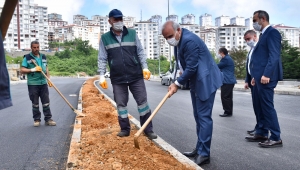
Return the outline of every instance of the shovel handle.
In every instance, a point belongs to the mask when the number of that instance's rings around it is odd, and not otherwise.
[[[47,79],[47,81],[51,82],[51,84],[52,84],[54,88],[65,101],[74,112],[75,110],[75,109],[68,101],[62,94],[58,89],[51,81],[43,71],[40,72],[44,75],[43,76]],[[35,64],[33,65],[38,66],[35,61],[36,60],[31,59],[31,61]]]
[[[146,127],[150,122],[158,111],[169,97],[169,92],[168,92],[159,104],[155,109],[147,120],[143,125],[137,132],[134,136],[137,137],[143,132]]]

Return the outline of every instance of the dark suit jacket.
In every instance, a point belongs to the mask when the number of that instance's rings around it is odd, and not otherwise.
[[[182,28],[181,38],[177,47],[176,52],[178,49],[179,58],[181,65],[184,71],[183,74],[176,80],[181,84],[185,84],[190,78],[190,86],[191,90],[195,92],[200,99],[200,100],[204,101],[208,99],[212,93],[216,91],[222,84],[223,79],[223,75],[220,71],[212,57],[207,47],[203,41],[195,34],[186,29]],[[177,52],[174,53],[177,54]],[[177,56],[176,59],[177,62]]]
[[[236,84],[236,78],[234,73],[235,69],[234,62],[232,58],[228,55],[226,55],[225,57],[224,55],[224,59],[223,57],[218,64],[217,64],[219,68],[223,74],[224,77],[223,84]]]
[[[270,78],[270,81],[278,81],[283,79],[283,74],[281,58],[281,36],[278,30],[275,29],[271,26],[269,26],[260,38],[254,49],[251,57],[250,66],[251,76],[257,81],[255,82],[260,82],[261,78],[263,75],[266,77]]]

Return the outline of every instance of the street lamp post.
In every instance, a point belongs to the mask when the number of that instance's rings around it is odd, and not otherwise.
[[[170,45],[168,46],[169,48],[168,52],[169,50],[169,58],[170,66],[170,70],[172,70],[171,57],[171,46]],[[170,20],[169,15],[169,0],[168,1],[168,20]]]

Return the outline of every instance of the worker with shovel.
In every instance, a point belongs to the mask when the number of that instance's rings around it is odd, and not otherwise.
[[[100,74],[100,86],[105,89],[107,89],[107,84],[104,76],[107,62],[110,68],[110,77],[113,89],[114,99],[117,105],[118,115],[118,119],[121,130],[116,136],[123,137],[130,135],[130,124],[129,122],[127,105],[129,96],[128,89],[130,90],[137,104],[137,108],[140,116],[140,122],[142,126],[151,115],[151,111],[147,101],[147,95],[145,85],[143,78],[147,80],[150,78],[150,73],[146,61],[147,57],[144,52],[143,48],[138,38],[136,31],[125,27],[123,23],[123,15],[121,11],[117,9],[113,9],[109,14],[109,22],[112,26],[109,32],[102,35],[99,45],[98,65]],[[153,131],[153,126],[151,121],[144,130],[145,135],[150,139],[154,139],[158,137]]]
[[[29,95],[29,97],[32,102],[32,109],[33,113],[34,125],[36,127],[40,126],[41,118],[41,113],[39,110],[39,97],[41,100],[43,109],[45,124],[50,126],[54,126],[57,124],[51,119],[52,117],[50,106],[49,93],[47,83],[47,79],[43,76],[42,71],[43,73],[44,71],[49,78],[49,72],[48,70],[46,56],[43,54],[39,53],[39,43],[38,41],[34,41],[32,42],[31,43],[31,50],[32,50],[29,54],[25,55],[22,64],[21,72],[24,74],[27,74],[27,80]],[[52,83],[48,82],[49,87],[52,87]],[[38,66],[34,65],[37,64]]]

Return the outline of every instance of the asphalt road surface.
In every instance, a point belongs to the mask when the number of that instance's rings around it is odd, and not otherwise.
[[[41,127],[33,127],[33,123],[31,102],[29,99],[27,85],[24,83],[20,84],[11,85],[11,90],[13,102],[13,106],[0,111],[0,170],[39,170],[43,169],[47,170],[58,169],[65,169],[69,148],[71,136],[73,129],[72,125],[73,125],[75,118],[75,114],[59,95],[53,88],[49,88],[50,96],[50,106],[54,122],[55,120],[58,126],[45,126],[42,114]],[[52,81],[72,105],[76,108],[78,101],[78,92],[85,79],[65,78],[52,78]],[[40,105],[40,111],[42,111],[41,104]],[[71,95],[76,93],[76,96]]]
[[[202,168],[214,170],[225,169],[242,169],[269,170],[284,169],[289,170],[300,169],[300,146],[300,132],[299,134],[300,114],[299,108],[300,100],[300,96],[284,95],[275,95],[275,107],[278,113],[279,121],[280,122],[284,147],[267,149],[258,147],[256,143],[245,142],[246,131],[254,127],[255,119],[252,109],[251,96],[249,92],[234,92],[234,117],[222,118],[218,116],[222,111],[222,106],[220,100],[219,90],[216,95],[213,113],[214,126],[211,150],[211,164],[202,166]],[[53,88],[50,88],[51,109],[53,114],[53,119],[57,122],[57,126],[53,127],[45,126],[43,121],[41,127],[33,127],[33,122],[31,110],[31,103],[29,99],[26,84],[11,85],[13,102],[14,106],[0,111],[0,170],[7,169],[13,170],[54,169],[65,169],[65,165],[68,154],[69,144],[73,128],[75,114],[57,93]],[[189,91],[187,90],[179,90],[176,94],[166,101],[153,120],[155,132],[161,137],[181,152],[193,150],[196,142],[195,122],[192,113],[192,108]],[[53,82],[73,106],[77,106],[77,97],[70,94],[78,94],[80,87],[85,80],[72,78],[52,78]],[[160,85],[160,82],[146,81],[149,105],[153,111],[167,92],[167,86]],[[130,93],[130,97],[128,105],[129,113],[139,120],[136,104]],[[104,92],[113,99],[112,88],[108,78],[107,80],[110,87]]]
[[[234,102],[233,117],[218,117],[223,111],[220,96],[220,91],[217,91],[212,115],[214,123],[213,135],[211,147],[211,160],[210,164],[201,166],[201,168],[215,170],[246,170],[250,169],[261,170],[280,170],[284,169],[289,170],[300,169],[300,131],[299,133],[300,115],[299,107],[300,101],[300,96],[284,95],[275,95],[275,106],[278,115],[281,128],[281,137],[283,141],[283,147],[277,148],[260,148],[256,142],[249,142],[245,141],[246,131],[254,128],[255,122],[255,118],[252,107],[251,94],[247,92],[234,91]],[[192,107],[189,90],[180,90],[169,99],[168,99],[153,119],[154,130],[157,134],[181,152],[190,151],[196,146],[196,131],[194,118],[192,112]],[[160,85],[160,82],[150,81],[146,81],[146,85],[148,96],[148,101],[152,110],[158,105],[167,92],[168,87]],[[129,113],[139,120],[136,104],[130,92],[130,96],[128,105]],[[113,99],[112,88],[108,79],[109,88],[103,91]]]

